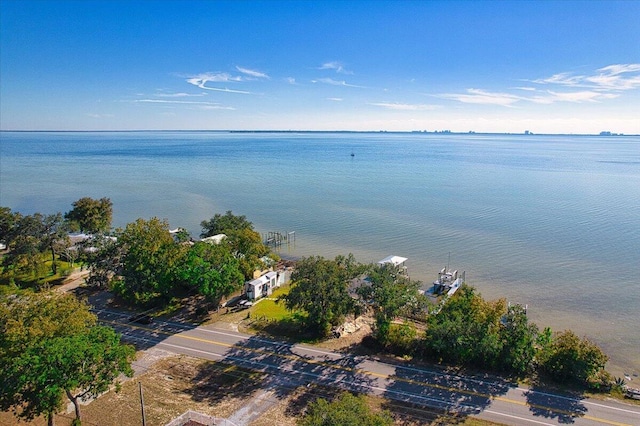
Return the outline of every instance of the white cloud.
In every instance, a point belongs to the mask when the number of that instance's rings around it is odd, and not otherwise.
[[[296,85],[297,83],[295,78],[291,77],[288,77],[284,80],[286,81],[290,84],[292,85]]]
[[[377,103],[371,103],[370,105],[381,107],[387,109],[401,111],[412,111],[431,110],[435,110],[441,107],[437,105],[419,104],[412,104],[384,102],[379,102]]]
[[[337,74],[338,73],[347,74],[353,74],[353,72],[349,71],[346,70],[341,63],[336,61],[331,61],[333,62],[327,62],[321,65],[318,69],[323,70],[335,70]]]
[[[562,92],[558,92],[548,91],[546,95],[537,96],[525,99],[534,103],[545,104],[550,104],[558,102],[570,102],[574,103],[597,102],[607,99],[612,99],[618,97],[618,94],[603,93],[594,91]]]
[[[161,97],[173,98],[192,97],[201,97],[206,95],[206,93],[193,94],[183,93],[185,92],[182,92],[178,93],[158,93],[154,96]]]
[[[558,73],[546,78],[534,80],[526,80],[532,83],[545,86],[555,86],[558,90],[541,90],[532,86],[513,87],[512,90],[528,92],[517,94],[502,92],[491,92],[480,89],[469,89],[464,93],[451,93],[441,94],[436,96],[465,103],[490,105],[513,106],[518,103],[529,102],[539,104],[552,104],[560,102],[581,103],[596,103],[619,97],[621,92],[640,88],[640,64],[616,64],[600,68],[590,75],[576,75],[566,72]]]
[[[465,103],[509,106],[523,99],[522,97],[506,93],[495,93],[489,92],[479,89],[475,89],[467,89],[467,93],[457,94],[442,94],[437,96],[442,98],[454,100]]]
[[[532,82],[537,84],[582,87],[600,91],[617,91],[630,90],[640,88],[640,64],[614,64],[596,70],[592,75],[573,75],[567,72],[556,74],[547,78],[532,80]]]
[[[243,81],[242,77],[238,76],[233,76],[227,73],[203,73],[187,78],[187,82],[200,88],[206,90],[232,93],[251,94],[251,92],[231,89],[207,86],[207,83],[212,82],[216,83],[237,82]]]
[[[363,88],[363,86],[361,86],[350,84],[343,80],[336,80],[329,78],[321,78],[316,80],[312,80],[313,83],[317,83],[317,82],[325,84],[337,86],[352,87]]]
[[[190,105],[199,107],[201,109],[206,109],[229,110],[235,110],[235,108],[221,105],[222,104],[212,102],[192,101],[169,100],[159,99],[141,99],[132,101],[135,103],[142,103],[161,104],[184,105]]]
[[[266,74],[262,72],[256,70],[252,70],[247,68],[239,67],[241,66],[236,66],[236,69],[243,74],[247,75],[254,78],[269,79],[271,78]]]
[[[550,77],[541,79],[537,79],[532,81],[533,83],[544,84],[556,84],[568,86],[574,86],[579,84],[586,77],[582,76],[573,76],[569,73],[565,72],[566,73],[561,73],[555,74]]]
[[[326,98],[327,100],[332,101],[339,102],[343,101],[343,98],[331,97],[330,98]]]

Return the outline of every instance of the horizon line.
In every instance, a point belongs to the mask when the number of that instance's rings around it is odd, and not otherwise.
[[[366,130],[300,130],[288,129],[290,130],[276,129],[271,130],[265,129],[242,130],[240,129],[145,129],[95,130],[28,130],[0,129],[0,133],[92,133],[124,133],[128,132],[132,133],[155,132],[203,132],[226,133],[357,133],[368,134],[372,133],[415,134],[460,135],[511,135],[534,136],[640,136],[640,134],[629,134],[606,131],[598,133],[537,133],[526,130],[522,132],[487,132],[465,131],[439,130]]]

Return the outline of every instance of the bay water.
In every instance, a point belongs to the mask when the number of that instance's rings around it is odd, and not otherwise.
[[[611,358],[608,369],[617,376],[640,374],[640,136],[507,135],[398,133],[249,133],[203,132],[0,132],[0,205],[25,214],[67,212],[76,199],[109,197],[114,205],[114,226],[122,227],[138,218],[166,218],[172,227],[185,227],[197,238],[201,221],[228,210],[247,216],[261,234],[295,232],[295,240],[279,248],[281,256],[295,258],[313,255],[329,257],[353,252],[359,262],[375,262],[389,255],[405,256],[411,277],[428,285],[449,261],[451,268],[466,271],[467,282],[477,287],[486,299],[504,298],[513,303],[527,304],[530,318],[538,324],[558,330],[571,329],[601,345]]]

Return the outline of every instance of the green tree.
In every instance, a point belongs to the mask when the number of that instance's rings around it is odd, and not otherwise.
[[[428,316],[425,343],[426,353],[439,359],[443,359],[449,362],[495,368],[500,365],[500,357],[503,347],[503,342],[500,334],[502,317],[507,313],[506,303],[503,299],[493,302],[485,302],[472,286],[463,285],[454,296],[448,299],[438,314]]]
[[[224,215],[216,214],[212,218],[207,221],[206,220],[201,222],[202,232],[200,236],[203,238],[223,233],[227,233],[231,231],[237,231],[245,229],[253,230],[253,224],[249,221],[248,221],[244,215],[238,216],[234,215],[229,209]]]
[[[122,265],[124,254],[124,248],[118,241],[117,236],[97,234],[79,244],[80,253],[81,257],[89,271],[89,275],[87,278],[87,283],[94,286],[106,288],[114,277],[122,272]]]
[[[404,310],[408,310],[412,304],[416,304],[419,297],[418,289],[420,284],[418,281],[412,281],[405,275],[401,274],[398,268],[390,263],[383,265],[375,265],[369,273],[368,278],[371,284],[370,286],[363,286],[359,288],[359,293],[362,298],[370,303],[373,308],[376,322],[375,337],[381,344],[386,346],[389,342],[389,334],[392,321]]]
[[[70,245],[66,224],[65,224],[61,213],[57,213],[55,214],[47,215],[42,217],[40,232],[39,236],[41,248],[42,251],[47,250],[51,256],[51,262],[52,274],[57,274],[57,257],[60,252]]]
[[[8,244],[11,235],[17,222],[21,216],[18,212],[12,212],[10,208],[6,207],[0,207],[0,242]]]
[[[7,255],[3,257],[4,266],[18,273],[25,273],[35,275],[40,273],[40,267],[45,253],[49,253],[51,257],[51,270],[54,276],[57,272],[57,254],[69,245],[67,231],[61,213],[46,215],[36,213],[32,215],[25,216],[15,213],[12,218],[10,213],[5,210],[3,214],[3,226],[9,251]]]
[[[134,355],[133,347],[121,345],[119,336],[109,327],[95,326],[96,317],[90,313],[88,306],[71,296],[52,293],[27,293],[19,297],[13,296],[4,298],[0,304],[0,316],[2,331],[0,346],[0,385],[3,391],[0,395],[0,409],[7,410],[12,409],[17,416],[29,420],[43,414],[53,426],[53,416],[61,407],[65,393],[76,407],[76,416],[80,419],[78,399],[87,396],[94,396],[106,390],[120,373],[132,374],[130,364]]]
[[[393,423],[393,419],[387,411],[376,413],[372,412],[363,396],[355,396],[346,392],[341,395],[331,402],[321,398],[315,401],[310,405],[306,414],[298,423],[301,426],[391,426]]]
[[[9,251],[2,258],[3,267],[6,275],[14,276],[20,274],[37,275],[43,260],[41,249],[41,233],[43,216],[38,213],[31,215],[23,216],[18,213],[14,213],[12,218],[8,215],[4,218],[5,224],[5,241]]]
[[[260,234],[254,230],[253,225],[244,215],[238,216],[234,215],[231,211],[227,211],[224,215],[216,214],[210,220],[201,222],[202,231],[201,236],[203,238],[219,234],[225,234],[227,237],[225,243],[230,245],[234,256],[240,260],[241,269],[246,279],[251,279],[255,270],[261,268],[261,258],[269,254],[269,248],[262,241]]]
[[[269,250],[267,246],[262,243],[260,233],[248,228],[237,230],[227,230],[227,238],[224,243],[230,246],[233,254],[240,262],[240,267],[246,279],[252,279],[253,273],[256,269],[262,269],[261,258],[269,254]]]
[[[529,323],[525,308],[520,305],[513,305],[508,307],[507,313],[502,320],[502,326],[500,333],[503,345],[500,360],[501,367],[505,370],[514,372],[520,374],[526,373],[532,366],[535,355],[535,344],[538,334],[538,328],[534,323]]]
[[[159,299],[169,299],[175,284],[174,279],[179,265],[187,249],[185,246],[175,243],[169,232],[168,222],[155,218],[149,220],[139,219],[132,223],[128,224],[118,239],[123,251],[122,266],[122,280],[114,282],[113,290],[123,298],[136,303],[144,304]]]
[[[538,359],[542,370],[552,378],[559,381],[571,381],[583,384],[588,384],[590,380],[597,380],[597,376],[603,371],[608,358],[596,344],[585,338],[581,338],[568,329],[562,332],[554,334],[550,343],[545,347],[543,347],[538,355]]]
[[[217,303],[224,297],[242,288],[244,281],[244,276],[240,270],[240,261],[232,256],[228,246],[224,244],[215,245],[201,242],[196,242],[188,251],[182,263],[177,269],[177,275],[185,287],[197,289],[198,293],[203,295],[210,301]]]
[[[284,298],[285,304],[288,309],[301,309],[307,312],[307,323],[313,331],[322,336],[327,335],[331,327],[340,324],[346,315],[354,311],[355,307],[354,299],[348,294],[348,281],[353,278],[353,271],[341,262],[339,257],[332,261],[319,256],[300,259],[291,278],[293,283],[288,294]]]
[[[84,197],[72,203],[73,209],[65,214],[64,218],[71,223],[72,228],[85,232],[92,233],[105,232],[110,230],[113,212],[113,206],[110,198],[93,199],[89,197]]]

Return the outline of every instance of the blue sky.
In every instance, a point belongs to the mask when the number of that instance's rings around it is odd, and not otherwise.
[[[596,133],[604,130],[640,135],[640,1],[494,1],[230,1],[0,1],[0,130],[280,129],[285,130],[440,130],[489,132]]]

